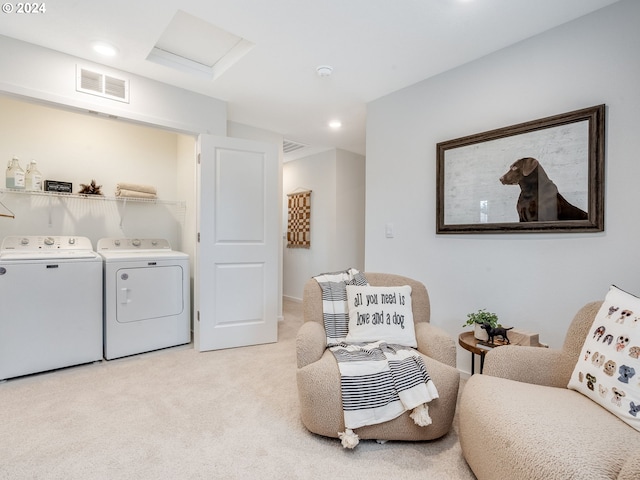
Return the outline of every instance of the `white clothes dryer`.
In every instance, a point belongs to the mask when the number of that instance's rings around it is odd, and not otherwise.
[[[102,360],[102,305],[103,291],[102,258],[93,251],[91,242],[87,237],[64,236],[9,236],[4,238],[0,250],[0,380],[86,363]]]
[[[173,250],[166,239],[103,238],[98,241],[97,250],[103,259],[104,267],[104,356],[107,360],[184,344],[191,342],[189,256],[185,253]]]

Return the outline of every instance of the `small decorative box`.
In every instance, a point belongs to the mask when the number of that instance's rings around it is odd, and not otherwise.
[[[49,192],[68,193],[72,193],[73,191],[71,182],[63,182],[59,181],[45,180],[44,183],[44,190]]]

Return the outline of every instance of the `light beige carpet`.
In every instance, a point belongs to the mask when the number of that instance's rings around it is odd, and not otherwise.
[[[456,424],[454,431],[438,441],[418,443],[362,441],[355,450],[344,450],[339,441],[310,434],[300,423],[296,385],[295,334],[302,322],[299,303],[285,301],[285,320],[279,324],[279,343],[198,354],[189,345],[117,360],[86,365],[10,380],[0,385],[0,479],[83,479],[340,479],[358,477],[406,479],[475,479],[461,455]]]

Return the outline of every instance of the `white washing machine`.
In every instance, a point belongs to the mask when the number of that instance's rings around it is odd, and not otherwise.
[[[71,236],[11,236],[4,238],[0,251],[0,380],[75,365],[102,360],[103,333],[102,328],[102,258],[93,251],[91,242],[88,238]]]
[[[191,339],[190,318],[190,290],[189,257],[186,253],[172,250],[169,241],[162,239],[104,238],[98,241],[97,250],[104,262],[104,358],[108,360],[121,357],[189,343]]]

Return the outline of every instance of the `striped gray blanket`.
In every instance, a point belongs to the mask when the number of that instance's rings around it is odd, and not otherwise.
[[[327,273],[314,277],[322,289],[323,317],[327,338],[327,346],[337,360],[341,376],[341,386],[345,424],[348,430],[389,421],[401,415],[408,410],[426,408],[426,403],[438,397],[438,392],[426,369],[422,358],[414,348],[380,342],[347,344],[345,340],[348,330],[348,311],[346,285],[368,285],[363,274],[354,269],[340,272]],[[431,423],[427,409],[421,420],[412,415],[417,424],[426,426]],[[357,435],[354,445],[345,445],[345,440],[341,434],[344,446],[351,448],[357,444]]]

